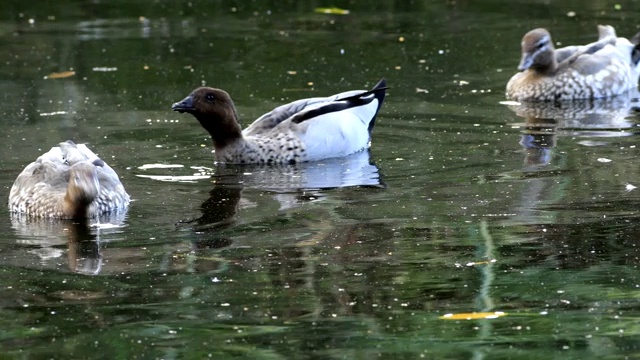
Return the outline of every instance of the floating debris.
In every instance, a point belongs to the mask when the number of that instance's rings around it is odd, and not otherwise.
[[[61,72],[55,72],[48,75],[43,78],[45,79],[56,79],[67,78],[75,75],[76,74],[75,71],[65,71]]]
[[[597,161],[603,163],[608,163],[613,161],[611,159],[603,158],[598,158]]]
[[[97,72],[110,72],[119,70],[116,68],[118,67],[94,67],[93,66],[92,71]]]
[[[484,265],[494,263],[498,261],[496,259],[492,259],[487,261],[470,262],[465,265],[467,266],[471,266]]]
[[[327,14],[338,15],[347,15],[351,12],[348,10],[335,7],[323,8],[325,7],[320,7],[315,9],[316,14],[317,13]]]
[[[56,112],[44,113],[40,113],[40,116],[50,116],[59,115],[63,115],[69,113],[66,111],[54,111]]]
[[[489,319],[493,319],[504,316],[508,315],[507,313],[499,311],[494,312],[483,312],[461,313],[453,314],[449,313],[439,317],[439,319],[446,320],[466,320]]]

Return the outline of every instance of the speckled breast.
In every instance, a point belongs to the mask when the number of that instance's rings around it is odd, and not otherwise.
[[[637,85],[627,66],[616,62],[593,74],[584,75],[573,69],[569,69],[553,76],[547,76],[536,74],[532,69],[514,75],[507,85],[506,96],[510,99],[518,101],[546,101],[599,98],[609,97],[618,95]]]
[[[306,148],[303,142],[297,137],[291,134],[285,133],[280,133],[275,137],[258,137],[260,136],[247,137],[241,145],[237,145],[230,149],[226,149],[217,156],[219,161],[236,164],[292,164],[306,161]]]

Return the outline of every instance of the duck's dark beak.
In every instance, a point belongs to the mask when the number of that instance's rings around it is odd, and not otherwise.
[[[532,55],[528,53],[523,53],[520,64],[518,66],[518,70],[520,71],[524,71],[528,69],[533,65],[533,61],[534,59]]]
[[[187,112],[190,113],[195,111],[196,110],[194,106],[193,105],[193,99],[191,95],[189,95],[184,99],[180,101],[175,103],[171,106],[173,111],[177,111],[181,113]]]

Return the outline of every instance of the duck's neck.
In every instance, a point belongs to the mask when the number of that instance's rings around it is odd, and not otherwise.
[[[556,73],[558,69],[558,63],[556,58],[554,49],[550,49],[550,50],[543,53],[539,55],[538,59],[536,61],[532,66],[538,73],[545,75],[552,75]]]
[[[78,219],[91,218],[90,207],[99,194],[97,179],[90,178],[87,182],[81,181],[78,183],[72,179],[77,174],[71,173],[72,178],[67,186],[67,189],[63,199],[63,211],[66,218]],[[91,182],[95,180],[95,184]]]
[[[63,203],[63,212],[65,218],[74,219],[85,219],[90,217],[89,210],[92,201],[77,201],[73,201],[70,195],[68,193],[64,196]]]
[[[221,150],[242,139],[242,131],[238,121],[235,110],[234,108],[232,113],[228,113],[218,119],[214,119],[196,114],[197,119],[200,123],[209,133],[213,141],[216,151]]]

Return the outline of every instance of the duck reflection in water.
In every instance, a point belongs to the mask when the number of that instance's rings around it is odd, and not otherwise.
[[[556,130],[557,122],[552,119],[546,119],[528,118],[526,121],[520,140],[520,144],[525,150],[525,156],[524,163],[527,168],[532,168],[545,166],[549,164],[551,160],[552,149],[556,147]]]
[[[16,234],[18,247],[15,254],[5,254],[0,258],[2,262],[16,261],[22,264],[27,263],[38,264],[39,269],[55,269],[62,272],[65,266],[73,272],[88,275],[97,275],[102,271],[103,259],[100,246],[100,238],[106,232],[112,232],[124,223],[125,214],[120,214],[101,217],[97,220],[67,220],[29,217],[21,214],[12,214],[11,219],[12,227]],[[61,260],[65,258],[66,249],[66,262]]]
[[[634,133],[627,131],[634,128],[636,122],[633,118],[640,104],[637,90],[616,97],[607,99],[576,100],[563,102],[532,102],[526,103],[506,102],[509,108],[525,120],[521,137],[520,144],[526,150],[525,165],[529,167],[542,167],[550,164],[552,157],[552,149],[556,147],[558,137],[566,136],[579,137],[614,137],[629,136]],[[598,144],[585,139],[579,143],[588,146]]]
[[[330,189],[349,187],[362,187],[385,188],[386,186],[381,180],[380,172],[377,166],[371,163],[369,151],[364,151],[342,158],[335,158],[314,162],[275,166],[249,166],[219,165],[213,169],[215,173],[211,178],[214,185],[209,194],[209,198],[201,205],[202,217],[183,223],[194,224],[194,229],[198,231],[223,228],[233,225],[239,208],[248,208],[256,206],[250,201],[241,197],[244,189],[263,191],[270,193],[272,198],[278,202],[280,211],[297,207],[310,201],[322,200],[325,196],[324,191]]]

